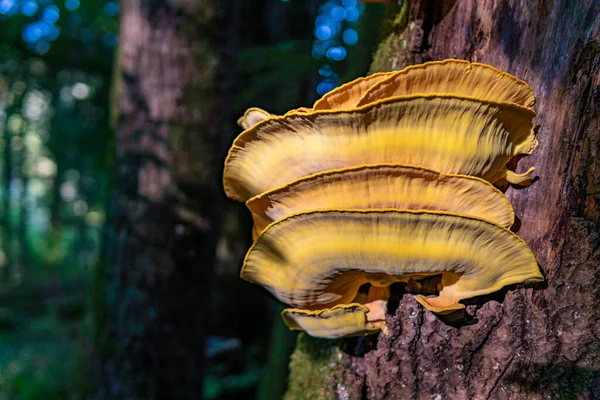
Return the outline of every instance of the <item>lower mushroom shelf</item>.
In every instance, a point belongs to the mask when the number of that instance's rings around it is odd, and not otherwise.
[[[442,275],[438,296],[418,297],[421,304],[433,311],[442,313],[461,308],[460,300],[493,292],[511,284],[543,280],[534,255],[523,240],[507,229],[485,220],[455,214],[433,211],[387,210],[353,211],[332,210],[300,213],[271,224],[259,237],[247,254],[241,274],[244,279],[262,285],[282,301],[295,307],[308,310],[317,310],[352,303],[361,285],[368,283],[384,288],[395,282],[406,282],[411,278],[418,279],[433,275]]]

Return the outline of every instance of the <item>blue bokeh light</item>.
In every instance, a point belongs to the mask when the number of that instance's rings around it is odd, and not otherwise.
[[[333,7],[335,7],[335,2],[331,1],[327,1],[329,2],[326,2],[320,6],[319,11],[320,14],[329,14]]]
[[[326,53],[327,58],[329,58],[336,61],[340,61],[344,59],[345,58],[347,53],[345,48],[341,46],[336,46],[328,49]]]
[[[65,8],[70,11],[74,11],[78,9],[80,6],[80,1],[78,0],[66,0],[65,3]]]
[[[316,90],[318,94],[322,96],[328,92],[336,88],[338,85],[334,82],[328,79],[326,79],[318,84]]]
[[[26,25],[22,32],[22,37],[25,42],[30,43],[35,42],[39,40],[43,37],[45,33],[42,28],[41,23],[37,22],[34,22]]]
[[[327,26],[330,30],[330,35],[333,36],[337,34],[341,28],[341,22],[324,15],[320,15],[316,20],[316,25],[315,23],[316,29],[317,29],[322,26]]]
[[[17,12],[18,8],[18,3],[14,0],[0,0],[0,14],[9,15],[13,15]]]
[[[31,0],[27,0],[21,3],[21,13],[27,16],[32,16],[36,14],[38,10],[38,5],[35,1]]]
[[[43,11],[41,19],[45,22],[51,24],[57,22],[60,16],[60,14],[59,10],[56,6],[52,5],[47,7]]]
[[[117,42],[117,36],[116,34],[112,32],[108,32],[104,37],[103,41],[106,46],[112,47],[116,46]]]
[[[329,77],[332,75],[333,71],[330,65],[325,64],[320,67],[318,71],[319,75],[323,76],[324,77]]]
[[[55,26],[54,25],[50,25],[49,28],[48,33],[45,34],[45,38],[50,41],[54,41],[58,36],[60,34],[60,30]]]
[[[333,19],[337,21],[342,21],[345,19],[346,15],[346,9],[340,6],[336,6],[331,9],[330,14]]]
[[[352,46],[357,44],[359,36],[357,31],[355,29],[349,28],[344,31],[342,37],[345,44],[350,45]]]
[[[112,17],[117,15],[119,8],[117,3],[115,2],[109,2],[104,5],[103,10],[103,11],[107,16],[111,16]]]
[[[345,18],[348,22],[353,22],[357,21],[360,17],[360,11],[355,7],[350,7],[346,9]]]
[[[324,64],[319,67],[318,72],[323,79],[316,87],[317,93],[321,96],[335,88],[340,84],[339,76],[330,63],[344,60],[347,56],[347,50],[344,45],[353,46],[357,44],[359,39],[359,33],[353,28],[361,17],[364,6],[362,3],[356,0],[329,0],[324,2],[319,8],[319,14],[315,20],[314,37],[312,49],[312,57],[319,60],[328,60]]]
[[[320,40],[326,40],[332,37],[332,32],[331,28],[327,25],[319,25],[315,30],[315,36]]]

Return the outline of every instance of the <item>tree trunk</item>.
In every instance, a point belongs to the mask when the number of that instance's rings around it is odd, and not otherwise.
[[[119,97],[119,124],[116,135],[117,169],[109,210],[110,221],[106,241],[107,319],[105,323],[103,381],[104,397],[120,399],[201,399],[204,370],[204,348],[208,318],[207,314],[216,244],[220,232],[222,191],[220,177],[228,137],[222,130],[232,118],[228,114],[234,65],[232,43],[236,5],[234,1],[124,0],[122,4],[118,76]]]
[[[521,222],[518,233],[532,248],[548,282],[544,287],[512,287],[494,295],[468,301],[467,314],[442,319],[425,310],[400,288],[395,289],[396,300],[387,319],[389,334],[332,343],[323,351],[323,342],[301,336],[292,364],[289,398],[304,398],[299,393],[306,389],[303,377],[314,376],[315,368],[328,372],[332,378],[323,380],[318,398],[372,399],[600,399],[600,249],[600,20],[600,1],[548,0],[544,1],[474,0],[443,1],[405,0],[401,6],[390,5],[385,35],[374,57],[372,72],[396,70],[410,64],[453,57],[491,64],[530,83],[537,97],[536,104],[539,146],[533,155],[520,161],[519,171],[535,165],[540,179],[525,190],[509,189],[507,193]]]

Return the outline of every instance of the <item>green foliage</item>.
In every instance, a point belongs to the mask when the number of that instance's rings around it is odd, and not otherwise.
[[[108,91],[111,77],[113,46],[104,39],[116,33],[117,18],[102,12],[107,0],[82,1],[76,10],[67,10],[64,0],[55,4],[38,2],[38,12],[33,15],[0,15],[2,30],[0,37],[0,205],[2,218],[0,222],[0,400],[59,399],[87,399],[93,397],[92,370],[94,363],[91,329],[87,296],[101,247],[101,230],[104,218],[109,174],[112,162],[110,147],[112,131],[108,124]],[[61,32],[46,51],[38,51],[26,41],[24,33],[28,26],[41,18],[45,7],[57,7]]]
[[[66,320],[55,312],[47,312],[37,317],[28,317],[23,313],[16,313],[14,323],[10,330],[4,330],[0,335],[0,400],[52,400],[80,400],[88,388],[81,382],[89,378],[89,367],[78,361],[87,356],[80,323]]]

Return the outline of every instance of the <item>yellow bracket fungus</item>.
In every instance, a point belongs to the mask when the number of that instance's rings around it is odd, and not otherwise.
[[[483,100],[491,100],[501,102],[508,102],[527,107],[533,106],[535,99],[532,89],[526,82],[486,64],[472,63],[462,60],[449,59],[442,61],[435,61],[408,67],[400,71],[388,75],[386,79],[379,79],[369,88],[355,105],[362,106],[385,98],[415,94],[449,94],[469,96]]]
[[[326,94],[314,104],[313,109],[316,110],[339,109],[346,108],[346,109],[355,107],[364,94],[375,84],[392,76],[395,73],[378,73],[365,77],[359,78],[343,85],[331,91]]]
[[[300,114],[296,113],[276,118],[270,118],[245,131],[235,140],[225,163],[224,180],[225,192],[233,199],[242,201],[302,177],[323,171],[366,164],[409,164],[429,168],[446,173],[469,175],[483,178],[493,183],[510,178],[507,174],[506,164],[517,154],[530,154],[537,145],[532,122],[535,113],[527,108],[508,103],[485,102],[466,97],[427,95],[391,98],[359,108],[348,110],[320,111]]]
[[[419,167],[404,165],[368,165],[322,172],[297,180],[282,187],[263,193],[250,199],[246,204],[252,214],[255,226],[253,234],[255,238],[272,222],[300,212],[322,209],[342,209],[346,210],[387,208],[394,209],[438,210],[479,217],[490,221],[505,227],[510,227],[514,221],[514,212],[508,199],[488,182],[475,177],[445,174]]]
[[[345,337],[365,335],[375,333],[382,329],[385,329],[385,317],[387,302],[380,300],[366,305],[354,303],[334,306],[333,308],[313,311],[301,309],[284,309],[282,313],[282,317],[286,325],[293,330],[303,330],[312,336],[333,339]]]
[[[240,277],[264,286],[280,300],[295,307],[310,310],[318,310],[352,302],[362,284],[369,283],[379,287],[438,274],[443,276],[438,296],[419,296],[419,300],[425,307],[437,312],[448,312],[462,307],[460,300],[497,291],[504,286],[516,283],[539,281],[543,279],[534,256],[524,241],[507,229],[482,219],[437,211],[408,211],[388,210],[366,211],[345,211],[332,210],[308,212],[294,215],[271,224],[258,238],[246,256]]]
[[[269,118],[273,117],[273,115],[259,108],[249,108],[244,114],[244,115],[237,120],[238,125],[244,129],[248,129],[260,122]]]
[[[300,107],[280,117],[252,107],[237,122],[245,130],[235,140],[225,163],[224,186],[228,197],[245,202],[254,220],[254,243],[245,258],[241,273],[243,279],[262,285],[282,301],[295,308],[284,309],[281,316],[290,329],[301,329],[316,337],[335,338],[386,332],[385,317],[392,282],[404,282],[420,304],[436,313],[448,313],[464,307],[460,300],[494,292],[507,285],[543,280],[534,255],[523,240],[507,229],[514,222],[514,212],[507,198],[492,185],[515,184],[529,186],[534,167],[521,174],[507,169],[507,164],[517,156],[531,154],[537,145],[533,123],[535,98],[529,84],[491,66],[459,60],[443,60],[408,67],[403,70],[356,79],[326,94],[310,108]]]

